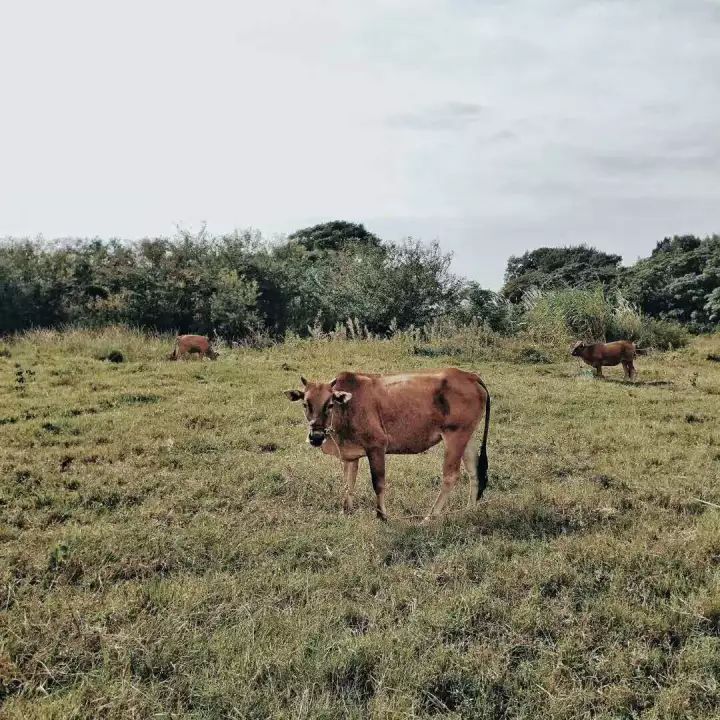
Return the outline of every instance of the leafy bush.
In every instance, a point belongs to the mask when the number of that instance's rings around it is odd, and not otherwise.
[[[688,343],[688,332],[677,323],[647,318],[618,292],[612,298],[607,298],[600,287],[593,290],[568,290],[543,293],[539,291],[526,295],[525,304],[527,309],[523,324],[523,334],[541,345],[565,346],[575,340],[582,340],[586,342],[603,342],[623,339],[635,341],[639,346],[663,349],[682,347]]]
[[[657,346],[683,343],[683,334],[675,326],[653,326],[652,334],[640,310],[663,321],[682,321],[693,331],[710,329],[720,323],[720,235],[702,240],[691,236],[664,240],[648,258],[627,269],[618,268],[619,257],[585,247],[541,248],[510,259],[503,293],[495,293],[451,273],[451,255],[443,253],[437,242],[425,244],[409,238],[402,243],[385,243],[358,224],[336,221],[297,231],[286,240],[270,244],[254,231],[240,231],[217,237],[180,231],[175,237],[146,239],[139,242],[59,241],[52,243],[10,240],[0,241],[0,335],[35,328],[56,328],[69,325],[100,328],[118,324],[159,332],[219,333],[226,341],[252,343],[278,339],[290,332],[299,336],[347,333],[346,318],[353,318],[362,335],[388,337],[399,331],[448,323],[443,334],[464,334],[461,344],[472,357],[491,335],[521,336],[525,343],[557,346],[578,338],[589,340],[643,337]],[[615,294],[620,286],[624,297]]]
[[[459,292],[457,304],[450,308],[449,317],[458,324],[468,324],[475,322],[487,327],[496,332],[506,335],[512,335],[517,331],[522,315],[522,306],[511,302],[501,294],[482,288],[478,283],[468,282]]]
[[[604,342],[612,315],[612,309],[601,289],[591,290],[570,290],[527,293],[524,300],[526,311],[522,326],[525,334],[531,339],[542,344],[553,343],[566,345],[575,338],[593,342]]]
[[[259,318],[256,312],[257,284],[246,280],[233,270],[226,270],[221,272],[218,278],[215,292],[210,299],[210,315],[213,328],[219,335],[230,338],[247,336],[255,326],[259,325]]]
[[[11,240],[0,243],[0,334],[36,327],[57,327],[68,324],[99,327],[110,324],[123,324],[163,332],[219,333],[228,341],[244,340],[260,331],[280,337],[288,330],[301,334],[317,324],[325,333],[352,316],[371,332],[384,334],[429,322],[457,306],[464,283],[449,271],[451,256],[442,252],[436,242],[428,245],[412,240],[383,244],[360,226],[347,223],[330,223],[301,231],[288,241],[273,246],[263,243],[259,234],[248,231],[218,237],[180,232],[176,237],[147,239],[138,243],[78,241],[53,245]]]
[[[651,318],[645,318],[640,332],[636,338],[633,338],[640,348],[652,348],[660,350],[666,350],[678,348],[686,346],[689,341],[689,335],[687,330],[679,323],[665,320],[659,320]]]
[[[647,313],[657,318],[685,323],[695,331],[711,331],[720,324],[720,234],[702,239],[692,236],[676,236],[659,242],[650,257],[640,260],[633,266],[624,270],[621,283],[627,295]]]
[[[620,267],[621,256],[606,253],[583,245],[561,248],[548,247],[540,248],[509,258],[502,295],[518,305],[533,291],[591,290],[600,286],[607,294],[619,290],[645,314],[660,319],[681,322],[694,332],[711,331],[720,324],[720,234],[702,238],[689,235],[666,238],[659,242],[650,256],[627,268]]]
[[[526,252],[521,256],[511,256],[508,261],[502,294],[514,302],[519,302],[528,291],[534,288],[544,291],[570,289],[587,289],[599,286],[609,289],[616,287],[620,269],[621,256],[606,253],[584,245],[565,247],[545,247]]]
[[[644,324],[647,320],[643,317],[638,308],[628,301],[623,295],[618,292],[615,297],[612,312],[606,334],[606,339],[609,341],[623,339],[638,340],[642,332]]]
[[[41,329],[27,331],[23,337],[37,349],[46,352],[57,350],[76,357],[88,357],[96,359],[106,359],[113,352],[121,352],[125,362],[135,362],[143,360],[154,360],[158,359],[157,346],[159,341],[169,354],[175,340],[174,336],[149,333],[118,325],[89,329],[65,326],[58,329]]]
[[[541,349],[535,346],[523,346],[517,350],[516,356],[518,361],[523,363],[536,364],[542,364],[551,363],[552,361],[548,354]]]

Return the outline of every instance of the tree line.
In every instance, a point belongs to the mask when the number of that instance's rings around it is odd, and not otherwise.
[[[543,290],[588,289],[600,286],[609,292],[620,291],[626,299],[635,304],[648,316],[682,323],[693,332],[711,331],[720,325],[720,235],[715,234],[703,239],[690,235],[669,237],[659,241],[649,257],[641,259],[629,267],[622,267],[620,255],[606,253],[584,246],[561,248],[542,248],[509,259],[506,274],[503,295],[516,303],[532,288]]]
[[[147,239],[137,242],[82,240],[48,243],[11,239],[0,242],[0,333],[16,332],[33,327],[57,327],[68,324],[91,326],[119,323],[160,331],[198,332],[237,341],[260,333],[277,339],[289,332],[304,335],[316,328],[328,331],[352,318],[369,331],[381,334],[446,319],[461,323],[477,322],[501,333],[511,333],[523,311],[523,299],[532,291],[602,288],[610,295],[618,291],[651,317],[682,322],[695,331],[711,330],[720,324],[720,235],[702,239],[690,236],[668,238],[660,242],[650,256],[627,268],[620,265],[621,258],[588,247],[542,248],[509,259],[503,290],[497,294],[450,272],[451,257],[435,243],[424,244],[411,238],[399,243],[384,242],[360,224],[338,221],[302,229],[273,244],[251,230],[216,236],[179,232],[175,237]]]

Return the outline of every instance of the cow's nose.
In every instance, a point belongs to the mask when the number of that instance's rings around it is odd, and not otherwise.
[[[325,436],[323,432],[314,430],[309,433],[308,438],[309,443],[316,447],[321,446]]]

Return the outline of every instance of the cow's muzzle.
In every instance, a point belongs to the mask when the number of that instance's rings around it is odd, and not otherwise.
[[[324,430],[311,430],[308,436],[308,441],[312,446],[317,447],[321,446],[325,438],[326,434]]]

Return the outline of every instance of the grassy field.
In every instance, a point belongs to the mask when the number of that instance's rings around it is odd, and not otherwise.
[[[419,354],[406,342],[297,342],[262,350],[227,350],[217,362],[168,363],[171,341],[113,330],[102,333],[35,333],[1,345],[0,373],[0,718],[423,718],[718,718],[720,702],[720,365],[705,358],[720,351],[720,336],[697,339],[685,350],[638,358],[638,382],[623,383],[621,369],[608,369],[606,381],[594,380],[579,362],[528,363],[491,361],[489,350],[474,357]],[[448,364],[474,369],[482,374],[493,396],[489,486],[482,503],[466,511],[468,481],[463,478],[449,504],[452,515],[428,528],[405,516],[426,513],[438,489],[441,451],[389,459],[389,523],[375,521],[368,468],[361,462],[355,515],[339,515],[342,487],[339,464],[307,445],[301,410],[280,392],[297,386],[299,373],[327,381],[340,369],[391,371]],[[95,359],[115,347],[127,360],[119,365]]]

